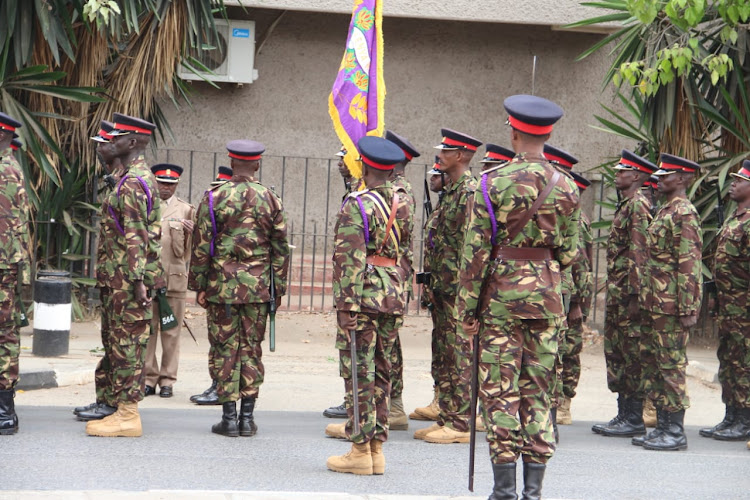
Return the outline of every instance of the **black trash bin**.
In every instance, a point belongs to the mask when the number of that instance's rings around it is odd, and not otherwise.
[[[68,355],[72,308],[71,302],[72,282],[69,271],[57,271],[43,270],[38,272],[33,291],[34,299],[33,340],[32,353],[37,356],[47,357]]]

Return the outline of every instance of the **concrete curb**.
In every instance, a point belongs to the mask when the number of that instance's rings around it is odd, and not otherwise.
[[[476,496],[393,495],[368,494],[364,495],[326,492],[309,493],[305,492],[283,492],[271,491],[253,492],[231,491],[159,490],[139,491],[135,492],[123,491],[91,490],[93,491],[14,491],[0,492],[0,499],[7,500],[32,500],[65,498],[69,500],[118,499],[165,500],[173,499],[186,500],[284,500],[288,499],[309,500],[476,500]]]
[[[19,375],[19,381],[14,389],[26,391],[75,385],[83,385],[94,381],[94,371],[91,369],[81,369],[69,370],[52,369],[48,370],[32,371],[26,372],[22,370]]]
[[[694,377],[707,383],[719,385],[718,375],[717,371],[709,367],[698,361],[689,361],[689,363],[686,370],[687,376]]]

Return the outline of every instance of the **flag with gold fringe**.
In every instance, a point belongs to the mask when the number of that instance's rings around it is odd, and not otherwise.
[[[361,165],[357,160],[359,156],[356,147],[358,140],[365,135],[383,136],[384,128],[384,115],[385,85],[383,75],[382,0],[355,0],[347,40],[345,52],[329,98],[329,111],[336,133],[347,152],[344,160],[353,176],[361,178]]]

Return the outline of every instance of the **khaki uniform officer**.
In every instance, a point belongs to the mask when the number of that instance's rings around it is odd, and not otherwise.
[[[166,398],[173,396],[173,385],[177,380],[180,346],[179,342],[184,316],[188,266],[190,258],[191,240],[195,210],[193,206],[177,197],[175,193],[183,170],[180,166],[168,164],[159,164],[150,168],[156,177],[162,203],[161,216],[162,231],[161,238],[161,260],[166,286],[167,301],[174,314],[177,326],[168,330],[160,330],[159,319],[158,302],[153,303],[155,308],[152,323],[152,333],[148,343],[146,357],[146,377],[145,396],[154,395],[157,384],[161,387],[159,395]],[[156,356],[157,336],[161,337],[162,354],[160,367]]]

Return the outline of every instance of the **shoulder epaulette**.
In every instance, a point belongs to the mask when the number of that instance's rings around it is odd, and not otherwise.
[[[365,188],[365,189],[358,191],[351,192],[347,194],[347,198],[357,198],[362,195],[367,193],[370,192],[369,189]]]

